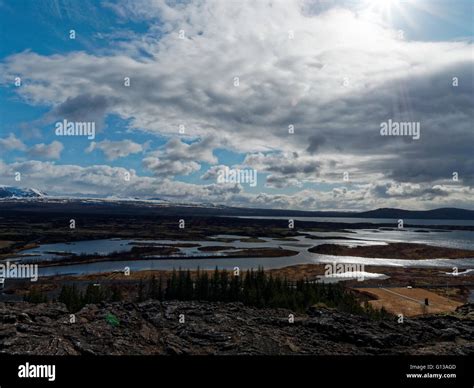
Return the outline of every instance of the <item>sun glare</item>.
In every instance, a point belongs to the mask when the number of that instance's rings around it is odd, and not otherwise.
[[[400,2],[398,1],[400,0],[366,0],[366,2],[374,6],[384,7],[388,7],[393,5]]]
[[[401,12],[401,1],[399,0],[361,0],[361,11],[368,19],[377,20],[391,21],[393,12],[395,11]]]

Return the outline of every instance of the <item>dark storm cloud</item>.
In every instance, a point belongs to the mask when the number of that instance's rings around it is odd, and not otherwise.
[[[69,121],[88,122],[95,122],[96,128],[98,130],[102,128],[104,119],[106,114],[117,101],[116,98],[106,96],[82,94],[76,97],[68,98],[64,102],[60,104],[51,112],[47,115],[52,119],[59,121],[65,119]]]

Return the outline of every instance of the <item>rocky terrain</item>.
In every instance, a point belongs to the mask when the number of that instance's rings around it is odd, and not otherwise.
[[[288,317],[291,312],[283,309],[256,309],[236,303],[162,302],[151,300],[140,303],[117,302],[86,306],[75,315],[75,323],[70,323],[70,315],[62,303],[30,304],[24,302],[0,304],[0,353],[8,354],[63,355],[148,355],[154,354],[175,355],[197,354],[236,355],[281,355],[306,354],[329,355],[426,354],[438,355],[443,354],[457,355],[474,354],[474,304],[461,306],[455,313],[448,315],[438,315],[409,319],[400,324],[393,321],[372,321],[362,317],[343,313],[331,309],[313,307],[304,315],[295,315],[294,323],[289,323]]]

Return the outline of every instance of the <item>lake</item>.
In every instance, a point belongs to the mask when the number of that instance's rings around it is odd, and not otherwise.
[[[127,266],[133,271],[148,270],[196,269],[199,265],[200,269],[214,269],[215,267],[231,269],[237,266],[242,270],[263,266],[265,268],[279,268],[300,264],[331,263],[356,263],[368,265],[439,268],[451,268],[455,266],[461,269],[474,269],[474,256],[463,259],[448,259],[406,260],[378,258],[367,258],[348,256],[334,256],[308,252],[308,248],[322,244],[338,244],[347,246],[370,245],[382,245],[388,242],[410,242],[474,250],[474,231],[433,231],[421,233],[412,228],[406,228],[402,230],[385,230],[359,229],[349,230],[353,233],[335,232],[311,232],[307,234],[322,237],[316,240],[303,236],[298,236],[296,241],[281,241],[270,238],[262,238],[263,242],[254,243],[241,241],[223,242],[210,240],[188,241],[164,240],[125,240],[117,239],[93,240],[54,244],[44,244],[37,248],[24,251],[22,255],[35,255],[33,256],[17,256],[18,261],[47,260],[61,260],[61,253],[106,255],[118,251],[130,251],[134,244],[145,243],[161,244],[194,243],[203,246],[217,245],[240,248],[280,247],[297,251],[296,256],[264,258],[260,257],[250,258],[224,258],[222,252],[201,252],[195,247],[180,248],[180,252],[172,259],[155,256],[145,259],[121,261],[110,261],[49,267],[40,267],[39,272],[40,276],[47,276],[59,274],[86,274],[102,272],[121,271]],[[240,236],[221,235],[214,238],[247,238]],[[337,236],[350,238],[346,240],[330,238]],[[198,255],[202,258],[192,258]]]

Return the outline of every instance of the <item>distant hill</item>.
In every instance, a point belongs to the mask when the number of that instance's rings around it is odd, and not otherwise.
[[[422,211],[415,211],[391,208],[384,208],[361,212],[324,211],[306,211],[290,210],[268,209],[231,208],[227,208],[222,211],[230,215],[249,216],[273,216],[316,217],[361,218],[377,218],[400,219],[435,219],[468,220],[474,220],[474,211],[465,209],[453,208],[444,208]]]
[[[399,209],[389,208],[382,208],[374,210],[359,213],[357,217],[366,218],[388,218],[421,219],[463,219],[470,220],[474,219],[474,211],[465,209],[453,208],[441,208],[423,211],[416,211]]]
[[[474,220],[474,210],[454,208],[442,208],[430,210],[421,210],[417,211],[391,208],[381,208],[373,210],[360,212],[328,211],[311,211],[249,208],[231,207],[206,203],[174,203],[161,198],[150,198],[146,199],[132,198],[96,198],[58,197],[50,196],[38,190],[31,188],[19,188],[7,186],[0,186],[0,209],[19,211],[74,211],[92,213],[137,214],[209,216],[258,217],[315,217],[362,218],[417,219],[464,220]]]

